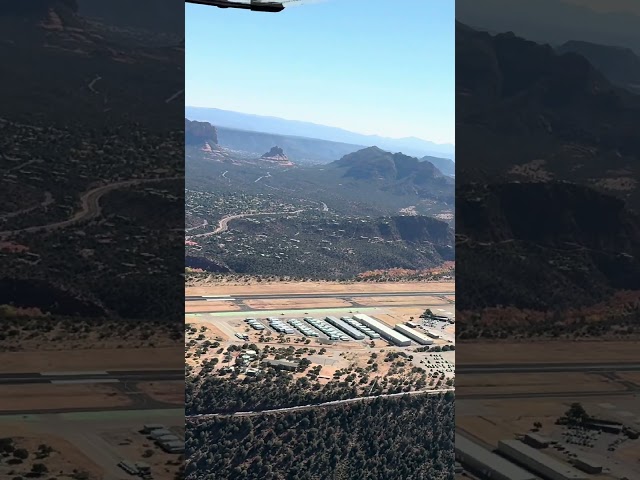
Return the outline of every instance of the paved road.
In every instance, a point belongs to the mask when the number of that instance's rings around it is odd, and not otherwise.
[[[417,391],[361,397],[335,401],[326,402],[317,404],[259,411],[237,412],[225,414],[204,414],[185,416],[186,420],[205,420],[209,418],[239,416],[255,416],[267,414],[280,413],[295,411],[307,410],[324,407],[328,407],[352,403],[380,398],[388,398],[415,395],[440,395],[450,391],[454,391],[454,387],[440,390]]]
[[[365,293],[327,293],[305,294],[279,294],[231,295],[209,296],[186,296],[184,301],[204,301],[217,300],[222,301],[225,297],[234,300],[239,300],[278,299],[276,300],[287,299],[324,298],[357,298],[380,297],[393,297],[440,296],[444,295],[451,296],[455,296],[455,292],[428,292],[420,291],[418,292],[410,292],[388,293],[375,292]]]
[[[519,373],[552,373],[556,372],[560,373],[569,372],[581,373],[598,372],[640,371],[640,363],[587,363],[545,364],[542,363],[538,364],[513,364],[491,365],[468,365],[460,364],[456,366],[456,375],[475,374]]]
[[[178,370],[165,370],[131,371],[79,372],[44,372],[22,373],[4,373],[0,374],[0,385],[62,383],[98,383],[106,381],[117,383],[120,382],[170,381],[171,380],[177,381],[184,380],[184,369]]]
[[[304,210],[295,210],[297,211],[285,212],[267,212],[244,214],[232,215],[222,218],[218,223],[218,227],[211,232],[203,233],[189,236],[185,236],[186,240],[190,240],[194,238],[206,237],[219,234],[224,232],[228,230],[228,225],[230,221],[242,218],[251,217],[253,216],[274,215],[297,214],[302,212]]]
[[[185,232],[188,232],[197,229],[206,227],[208,225],[208,221],[206,220],[204,220],[202,224],[195,226],[187,228],[185,228]]]
[[[83,221],[89,220],[101,215],[100,198],[114,190],[147,183],[154,183],[173,180],[178,180],[184,178],[181,176],[170,177],[146,179],[132,179],[113,183],[97,187],[82,194],[80,198],[81,204],[81,209],[70,218],[66,220],[43,225],[28,227],[22,229],[7,231],[0,231],[0,239],[22,233],[31,233],[43,231],[51,231],[68,227]]]

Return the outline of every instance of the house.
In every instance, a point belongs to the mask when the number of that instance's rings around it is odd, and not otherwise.
[[[273,367],[277,369],[282,369],[291,371],[295,371],[298,367],[299,363],[298,362],[294,362],[282,360],[267,360],[264,362],[268,365]]]

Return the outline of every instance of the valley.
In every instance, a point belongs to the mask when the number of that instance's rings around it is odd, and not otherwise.
[[[201,258],[215,263],[221,271],[255,275],[278,274],[300,278],[331,279],[352,278],[366,271],[398,268],[418,270],[432,268],[454,259],[452,226],[454,222],[453,181],[428,162],[370,147],[345,156],[338,161],[322,166],[298,165],[289,161],[284,150],[276,146],[262,156],[229,150],[217,145],[217,129],[209,125],[209,133],[187,149],[186,238],[187,266],[198,268],[203,264]]]
[[[455,168],[452,29],[455,10],[451,2],[409,2],[401,9],[382,1],[312,2],[285,2],[282,13],[262,16],[187,4],[185,127],[185,303],[184,330],[186,439],[184,477],[188,480],[207,478],[258,480],[339,480],[362,479],[409,480],[452,480],[454,471],[455,309]],[[433,36],[420,62],[406,46],[420,44]]]
[[[408,428],[422,430],[427,424],[430,438],[436,443],[412,441],[412,449],[438,457],[411,467],[412,474],[444,479],[451,466],[452,407],[455,378],[455,326],[454,181],[428,161],[371,147],[348,152],[328,163],[299,162],[280,144],[256,147],[242,143],[232,150],[219,144],[225,130],[207,124],[187,121],[185,212],[185,338],[187,439],[187,479],[209,472],[232,477],[235,471],[256,479],[265,464],[295,472],[290,451],[253,448],[243,459],[220,457],[242,439],[283,442],[309,454],[303,471],[326,471],[323,442],[330,441],[333,429],[326,427],[339,417],[342,425],[374,431],[384,421],[386,434],[397,425],[398,417],[411,417]],[[269,427],[273,421],[290,425],[300,431],[294,435],[278,427],[264,439],[257,429]],[[370,447],[354,439],[348,447],[356,456],[371,455]],[[348,475],[362,468],[344,457],[342,470]],[[398,472],[387,472],[385,478],[411,478],[405,465]],[[218,441],[239,427],[243,432],[223,445]],[[361,426],[356,413],[377,411]],[[394,436],[401,445],[409,438],[399,432]],[[386,468],[369,462],[378,472]]]

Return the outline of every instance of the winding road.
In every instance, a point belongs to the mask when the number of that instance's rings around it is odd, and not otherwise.
[[[88,87],[93,93],[98,94],[99,92],[94,88],[96,83],[101,80],[102,80],[102,77],[100,75],[96,75],[96,76],[88,85]]]
[[[187,232],[201,228],[203,228],[207,226],[208,225],[208,221],[206,220],[204,220],[202,224],[195,226],[187,228],[185,228],[185,232]]]
[[[169,177],[145,179],[133,179],[116,182],[97,187],[82,194],[80,198],[81,208],[69,219],[44,225],[27,227],[22,229],[5,231],[0,231],[0,238],[2,239],[22,233],[48,232],[54,230],[66,228],[75,224],[98,217],[101,212],[100,199],[105,195],[111,191],[136,185],[148,183],[156,183],[166,181],[183,179],[182,175],[181,176]]]
[[[276,212],[266,212],[258,213],[242,214],[232,215],[222,218],[218,223],[218,227],[214,231],[190,236],[187,236],[186,239],[189,240],[193,238],[205,237],[219,234],[224,232],[228,230],[228,223],[233,220],[243,218],[255,216],[268,215],[274,215],[297,214],[305,211],[301,209],[296,211]]]

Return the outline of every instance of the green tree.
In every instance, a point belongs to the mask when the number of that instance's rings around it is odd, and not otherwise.
[[[24,460],[28,458],[29,457],[29,453],[26,449],[22,448],[18,448],[20,449],[16,449],[13,453],[13,457]]]
[[[43,475],[49,472],[49,471],[46,465],[42,463],[36,463],[32,465],[31,472],[36,475],[39,476]]]

